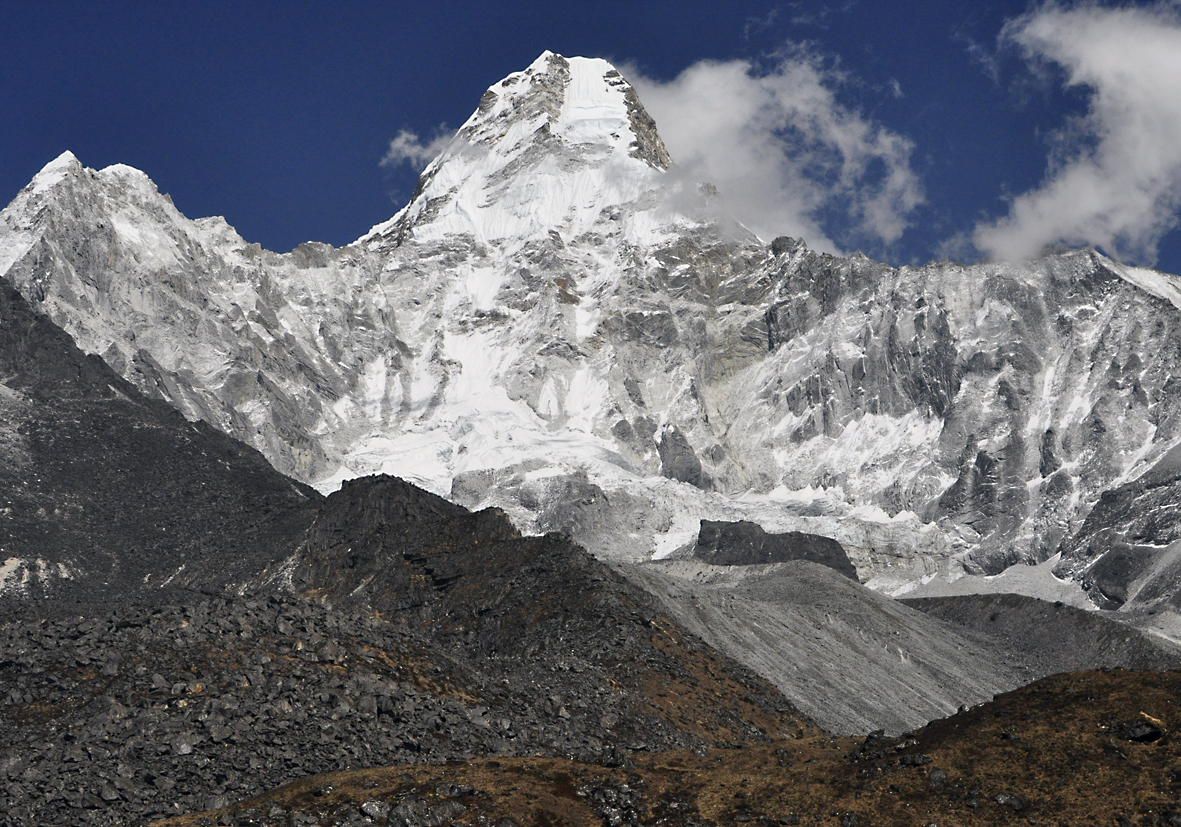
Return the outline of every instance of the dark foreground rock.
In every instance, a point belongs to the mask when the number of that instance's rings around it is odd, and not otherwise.
[[[404,631],[356,614],[333,613],[299,599],[226,600],[193,598],[191,605],[165,608],[128,608],[90,619],[14,622],[0,630],[0,743],[0,808],[14,824],[119,824],[222,805],[304,775],[372,764],[477,756],[504,750],[535,748],[544,737],[540,716],[514,715],[511,726],[481,705],[463,703],[480,684],[459,665],[437,655]]]
[[[562,703],[563,690],[546,703],[567,720],[609,721],[617,741],[634,726],[636,742],[692,745],[698,739],[761,737],[797,713],[769,683],[712,649],[673,620],[654,597],[561,534],[522,538],[499,509],[471,512],[397,478],[380,476],[351,480],[328,499],[291,569],[291,583],[308,597],[338,607],[368,611],[426,635],[438,651],[497,676],[517,675],[542,690],[556,674],[555,688],[568,684],[584,695],[585,708]],[[626,710],[604,707],[602,687],[614,687],[632,698]],[[730,682],[722,695],[712,696],[718,681]]]
[[[0,809],[15,824],[116,825],[226,805],[284,783],[327,771],[411,762],[471,760],[478,757],[544,755],[620,767],[647,751],[702,750],[717,744],[759,743],[816,732],[769,683],[713,650],[661,613],[655,600],[562,536],[520,538],[499,511],[472,513],[392,477],[355,480],[328,499],[295,558],[242,598],[177,591],[148,593],[153,603],[135,603],[143,591],[108,592],[116,607],[82,616],[12,620],[0,627]],[[159,605],[165,593],[176,603]]]
[[[114,600],[168,586],[188,585],[214,590],[237,585],[293,551],[323,498],[316,492],[277,473],[259,453],[201,422],[190,423],[167,403],[145,398],[97,357],[83,354],[62,330],[34,312],[9,283],[0,281],[0,488],[3,518],[0,522],[0,619],[47,612],[80,613],[106,610]]]
[[[558,755],[606,765],[626,764],[649,749],[702,748],[713,742],[757,741],[815,731],[792,716],[781,698],[702,648],[700,664],[666,672],[636,645],[609,644],[600,663],[575,662],[559,651],[545,658],[512,658],[496,664],[455,657],[403,624],[292,599],[197,599],[187,607],[126,608],[98,618],[9,622],[0,632],[0,823],[51,825],[115,825],[223,806],[305,776],[345,769],[414,762],[468,760],[483,756]]]

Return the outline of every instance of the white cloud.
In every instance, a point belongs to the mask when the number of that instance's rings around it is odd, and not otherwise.
[[[426,143],[414,132],[404,129],[391,141],[387,152],[380,162],[381,166],[396,167],[406,162],[420,169],[425,167],[448,146],[454,135],[453,131],[449,131],[441,125],[433,138]]]
[[[805,238],[811,247],[836,251],[837,245],[821,228],[823,217],[841,213],[853,239],[889,243],[898,239],[907,226],[911,212],[923,200],[921,184],[909,165],[913,144],[837,101],[834,90],[842,83],[840,76],[800,49],[783,56],[770,72],[759,72],[749,61],[699,62],[668,83],[651,80],[632,70],[627,73],[658,128],[676,165],[687,174],[718,187],[732,215],[765,239],[785,234]]]
[[[980,251],[995,258],[1015,259],[1036,256],[1045,245],[1062,243],[1074,246],[1095,245],[1116,256],[1149,264],[1155,263],[1159,240],[1177,225],[1181,198],[1181,23],[1176,4],[1113,8],[1091,4],[1072,7],[1049,3],[1008,23],[1001,35],[1002,44],[1014,44],[1034,67],[1050,62],[1064,70],[1066,86],[1090,89],[1090,106],[1085,118],[1071,120],[1055,135],[1046,179],[1036,188],[1013,199],[1006,217],[976,226],[972,240]]]

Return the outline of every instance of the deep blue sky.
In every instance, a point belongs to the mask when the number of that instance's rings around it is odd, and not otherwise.
[[[62,3],[9,0],[0,5],[0,203],[6,203],[48,161],[68,148],[91,168],[121,162],[143,169],[189,217],[223,214],[246,239],[283,252],[308,238],[344,245],[396,211],[412,191],[415,170],[385,170],[378,165],[391,138],[407,127],[427,137],[442,123],[456,128],[471,113],[485,87],[532,62],[543,49],[628,62],[655,79],[669,79],[700,59],[764,58],[786,43],[805,41],[848,77],[839,94],[844,102],[915,142],[913,161],[929,199],[890,256],[898,263],[936,258],[939,244],[979,220],[1005,213],[1004,196],[1033,188],[1045,175],[1049,133],[1085,110],[1086,96],[1039,79],[1016,55],[1001,53],[993,75],[972,52],[973,43],[992,53],[1003,22],[1028,10],[1025,0],[988,3],[944,0],[832,2],[718,2],[472,3]],[[1181,241],[1176,230],[1163,241],[1158,267],[1181,273]],[[891,93],[896,79],[904,95]]]

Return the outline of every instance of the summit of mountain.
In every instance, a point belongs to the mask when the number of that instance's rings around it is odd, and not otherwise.
[[[577,57],[568,59],[547,51],[524,71],[511,74],[485,92],[472,116],[463,124],[442,153],[427,166],[407,207],[360,239],[361,243],[413,237],[418,243],[465,236],[481,243],[519,243],[546,239],[551,232],[574,239],[595,231],[622,227],[633,243],[648,243],[659,216],[644,222],[635,219],[662,206],[660,173],[670,168],[670,159],[652,121],[631,85],[607,61]],[[621,208],[633,213],[621,223]]]

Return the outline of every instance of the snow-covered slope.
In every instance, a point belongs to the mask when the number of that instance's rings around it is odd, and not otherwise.
[[[0,215],[0,270],[38,308],[138,386],[254,445],[282,470],[328,491],[348,477],[384,470],[470,505],[500,505],[525,531],[568,530],[599,555],[635,560],[671,554],[694,541],[700,519],[750,519],[772,531],[801,530],[839,538],[870,585],[893,592],[920,582],[1046,559],[1078,528],[1104,490],[1136,478],[1179,442],[1177,281],[1161,273],[1123,268],[1087,250],[1024,263],[891,269],[861,257],[833,258],[784,237],[769,246],[719,214],[707,188],[685,185],[630,85],[607,62],[548,54],[492,87],[443,153],[428,166],[408,207],[342,250],[310,243],[281,256],[247,243],[221,219],[188,220],[140,173],[125,166],[89,171],[69,154],[52,162]],[[1059,569],[1084,580],[1096,554],[1091,543]]]
[[[357,360],[376,358],[389,342],[385,334],[375,337],[370,331],[385,328],[387,311],[375,281],[358,256],[338,253],[326,245],[308,244],[281,258],[246,243],[220,217],[192,221],[183,216],[143,173],[120,164],[100,171],[87,170],[68,152],[40,173],[1,215],[0,259],[11,262],[6,275],[36,307],[69,332],[84,350],[97,354],[142,389],[169,400],[190,418],[201,418],[263,450],[280,469],[309,480],[336,469],[331,446],[321,446],[314,435],[349,426],[332,407],[337,401],[364,394],[363,380],[355,371]]]
[[[668,235],[670,214],[653,195],[661,186],[659,173],[669,168],[668,154],[632,88],[609,63],[599,59],[565,58],[546,51],[527,70],[510,75],[484,93],[476,112],[463,125],[444,152],[426,168],[410,204],[389,221],[374,228],[361,242],[394,237],[401,241],[409,234],[419,243],[469,238],[479,243],[517,244],[546,239],[552,232],[574,238],[599,230],[621,230],[630,243],[649,243]],[[606,224],[622,208],[629,208],[629,221]]]

